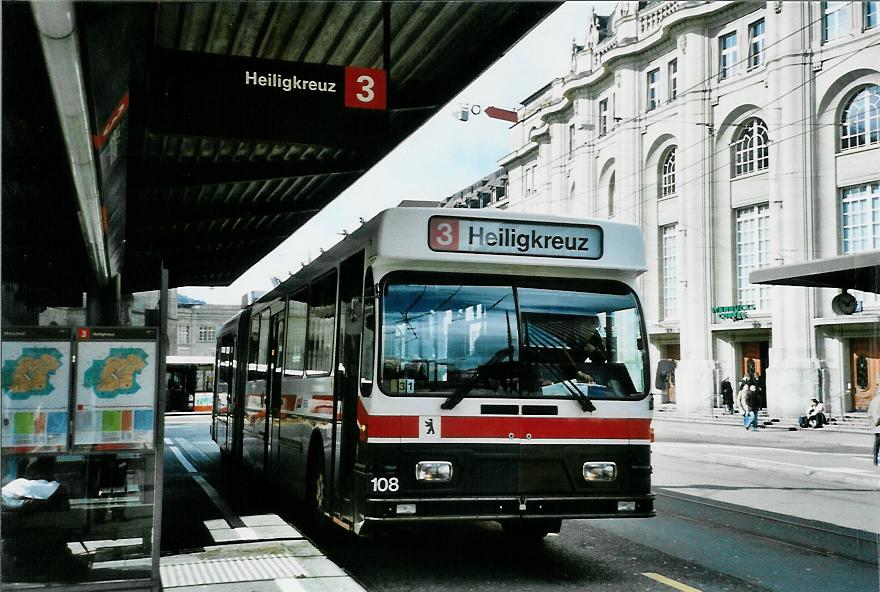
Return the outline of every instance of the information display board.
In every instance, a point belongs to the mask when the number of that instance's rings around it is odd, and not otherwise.
[[[77,369],[75,385],[76,399],[74,445],[95,447],[99,449],[152,448],[158,372],[159,368],[157,332],[156,328],[115,328],[83,327],[76,330]]]
[[[3,328],[2,331],[2,409],[2,446],[5,452],[21,452],[66,450],[68,446],[69,406],[71,387],[71,332],[69,328],[49,327]]]

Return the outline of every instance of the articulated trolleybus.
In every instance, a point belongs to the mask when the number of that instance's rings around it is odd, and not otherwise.
[[[654,514],[650,480],[651,413],[645,324],[634,282],[645,269],[643,239],[637,226],[611,222],[505,212],[395,207],[380,214],[226,323],[219,336],[212,431],[224,457],[254,468],[300,501],[316,521],[328,520],[359,534],[380,523],[440,520],[494,520],[516,535],[538,537],[558,531],[564,518],[648,517]]]

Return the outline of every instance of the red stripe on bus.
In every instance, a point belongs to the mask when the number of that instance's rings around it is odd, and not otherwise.
[[[511,438],[525,438],[528,434],[533,439],[638,439],[645,440],[650,438],[650,418],[590,418],[488,417],[482,416],[474,417],[444,416],[441,420],[441,438]],[[419,438],[419,416],[396,416],[370,415],[360,401],[358,411],[358,421],[361,426],[367,426],[368,437],[379,438]]]
[[[441,437],[448,438],[508,438],[512,432],[516,438],[521,417],[472,417],[446,416],[441,418]]]
[[[522,434],[531,434],[531,438],[562,439],[568,438],[587,439],[648,439],[650,434],[650,419],[614,418],[530,418],[523,417],[521,430]]]
[[[417,416],[393,416],[371,415],[366,409],[362,401],[359,400],[358,406],[357,419],[360,426],[367,428],[367,437],[382,438],[417,438],[419,435],[419,427],[418,423],[419,419]]]
[[[448,438],[500,438],[509,437],[512,432],[515,438],[522,438],[528,435],[535,439],[648,439],[650,431],[650,419],[604,418],[537,418],[527,417],[511,418],[461,417],[443,417],[441,421],[441,436]]]

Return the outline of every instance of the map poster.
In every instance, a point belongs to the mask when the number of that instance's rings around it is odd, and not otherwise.
[[[71,365],[71,332],[69,328],[49,327],[34,327],[18,328],[11,327],[2,329],[2,363],[0,367],[0,389],[2,393],[2,447],[5,452],[26,452],[67,449],[68,437]]]
[[[82,327],[77,329],[76,339],[77,346],[76,399],[74,445],[79,446],[92,446],[99,449],[138,448],[152,448],[157,393],[158,353],[157,330],[153,328],[125,327],[120,328]]]

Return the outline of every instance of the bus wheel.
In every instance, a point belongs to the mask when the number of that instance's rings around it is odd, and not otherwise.
[[[505,521],[501,524],[507,534],[514,537],[525,540],[539,540],[545,537],[550,533],[558,533],[561,529],[561,519],[542,519],[528,520],[521,519],[517,520]]]
[[[319,452],[311,455],[310,461],[308,466],[307,489],[307,496],[308,520],[316,528],[321,526],[324,521],[323,509],[325,504],[326,486],[324,467],[323,454]]]

